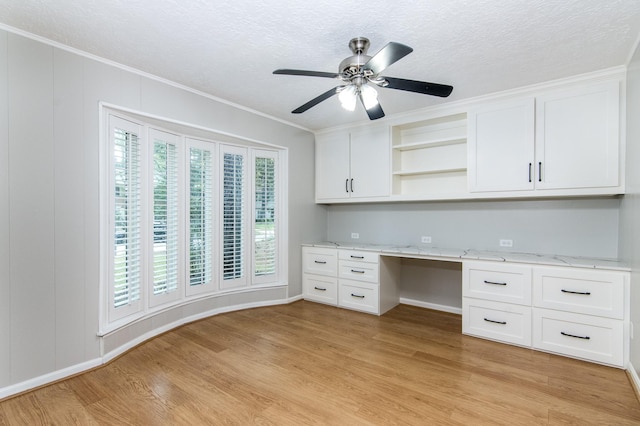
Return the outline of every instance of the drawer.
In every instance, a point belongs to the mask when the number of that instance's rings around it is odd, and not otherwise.
[[[338,250],[339,254],[339,260],[353,261],[357,261],[373,263],[378,263],[379,259],[379,254],[376,252],[361,251],[347,250]]]
[[[566,268],[534,268],[533,306],[619,319],[624,319],[624,273]]]
[[[337,289],[337,278],[319,275],[303,274],[303,295],[304,299],[328,304],[337,305],[338,298]]]
[[[503,264],[492,262],[491,263],[479,262],[463,262],[463,296],[526,305],[531,305],[531,290],[532,270],[530,266]]]
[[[359,282],[346,280],[340,280],[338,300],[339,300],[339,306],[375,314],[378,314],[379,310],[379,298],[378,285]]]
[[[533,313],[534,328],[533,337],[533,344],[535,348],[570,356],[612,365],[620,367],[624,367],[624,342],[623,321],[606,318],[534,308]]]
[[[332,276],[337,276],[337,250],[328,248],[303,247],[302,253],[303,257],[303,272]]]
[[[361,262],[354,262],[339,260],[339,267],[338,276],[341,278],[351,279],[370,282],[373,283],[378,283],[379,279],[378,268],[378,264]]]
[[[513,344],[530,347],[531,345],[531,308],[520,305],[516,305],[469,298],[463,298],[463,326],[462,330],[463,334],[467,334]]]

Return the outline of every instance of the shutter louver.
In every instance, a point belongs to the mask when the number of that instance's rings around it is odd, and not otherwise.
[[[189,240],[190,278],[189,282],[190,286],[197,286],[206,284],[211,282],[213,269],[212,264],[213,237],[212,226],[212,198],[213,190],[211,177],[213,172],[213,168],[211,152],[204,149],[190,148],[190,177],[189,181],[190,199],[190,236]]]
[[[242,278],[244,274],[244,240],[245,236],[244,215],[245,207],[244,203],[245,185],[244,154],[224,153],[223,162],[223,256],[223,279],[228,280]]]
[[[137,135],[115,127],[113,134],[114,194],[114,222],[113,307],[126,306],[140,299],[141,271],[141,183],[140,146]]]
[[[276,236],[276,193],[275,158],[268,158],[256,157],[255,162],[255,212],[254,235],[254,270],[255,276],[262,276],[276,274],[276,261],[277,257],[276,250],[277,245]]]

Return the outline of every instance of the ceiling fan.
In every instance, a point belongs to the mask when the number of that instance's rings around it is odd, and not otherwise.
[[[389,77],[378,75],[386,68],[413,51],[411,47],[399,43],[391,42],[386,45],[373,56],[368,56],[367,51],[370,45],[370,41],[362,36],[353,39],[348,43],[353,55],[345,59],[340,63],[338,73],[311,71],[291,69],[276,69],[273,74],[295,75],[333,78],[341,80],[343,84],[335,87],[320,95],[292,111],[295,114],[302,113],[337,93],[343,108],[353,111],[359,98],[370,119],[373,120],[381,118],[385,115],[377,99],[377,92],[373,86],[384,87],[442,97],[448,97],[453,90],[453,86],[420,81]]]

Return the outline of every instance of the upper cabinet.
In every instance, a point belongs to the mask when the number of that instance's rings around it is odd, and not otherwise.
[[[377,126],[348,131],[340,131],[316,135],[316,202],[338,202],[350,199],[376,199],[390,196],[390,177],[389,128],[385,126]]]
[[[469,192],[483,192],[540,191],[540,196],[557,195],[594,195],[615,194],[623,192],[620,169],[620,143],[619,84],[617,80],[546,92],[537,96],[477,106],[469,110]]]
[[[616,69],[584,78],[523,89],[487,100],[474,100],[428,109],[423,112],[388,120],[388,125],[373,124],[369,127],[321,133],[316,137],[316,201],[320,203],[373,201],[394,201],[593,196],[624,194],[624,123],[622,85],[623,79],[622,70]]]

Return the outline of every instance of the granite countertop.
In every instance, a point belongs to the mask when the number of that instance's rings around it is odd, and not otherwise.
[[[469,249],[444,248],[421,246],[382,245],[335,242],[324,241],[304,244],[302,246],[372,251],[378,252],[383,255],[415,257],[449,261],[478,260],[504,262],[512,262],[554,266],[565,266],[596,269],[630,271],[629,267],[616,259],[603,259],[547,254],[499,252]]]

